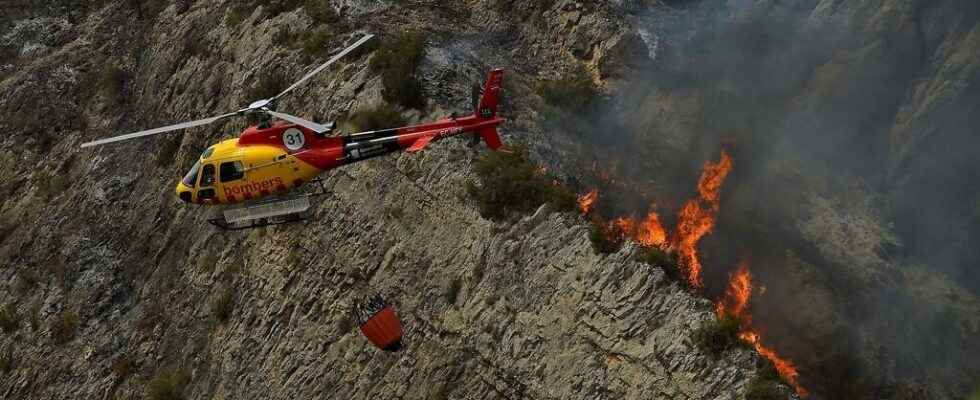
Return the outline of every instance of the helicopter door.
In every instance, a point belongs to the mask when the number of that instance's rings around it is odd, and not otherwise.
[[[226,161],[221,163],[218,169],[220,190],[227,196],[231,196],[229,200],[234,201],[234,195],[229,195],[229,185],[242,180],[245,179],[245,168],[243,162],[235,160],[237,161]],[[247,196],[247,192],[242,194]]]
[[[216,177],[214,164],[206,164],[202,167],[200,179],[198,186],[197,197],[198,201],[210,201],[215,199],[216,195],[215,185]]]

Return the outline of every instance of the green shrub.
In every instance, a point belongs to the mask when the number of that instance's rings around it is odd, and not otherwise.
[[[12,347],[8,347],[6,351],[0,354],[0,373],[3,373],[4,375],[8,374],[14,370],[16,366],[16,361],[14,356]]]
[[[272,73],[268,74],[264,74],[250,86],[246,93],[246,97],[251,101],[270,98],[280,93],[287,88],[290,84],[289,80],[281,73]]]
[[[233,295],[231,289],[225,289],[214,299],[213,299],[210,305],[210,312],[215,321],[222,322],[227,320],[233,311],[234,301]]]
[[[374,57],[371,62],[371,69],[381,73],[383,86],[382,95],[386,101],[412,108],[420,108],[424,106],[424,99],[421,88],[421,83],[418,78],[418,68],[424,57],[425,43],[425,38],[423,34],[416,32],[404,32],[387,38],[380,44]]]
[[[291,46],[295,36],[290,30],[289,26],[283,26],[278,28],[273,35],[272,40],[274,44],[286,46]]]
[[[172,137],[163,139],[163,143],[159,146],[155,156],[156,164],[159,167],[166,167],[171,165],[174,163],[176,156],[181,144],[180,136],[174,136]]]
[[[242,23],[248,15],[244,8],[240,6],[233,6],[228,8],[228,10],[225,16],[224,22],[227,26],[232,27],[236,27]]]
[[[24,294],[37,286],[39,280],[34,270],[29,267],[26,267],[17,269],[15,275],[16,275],[15,288],[19,294]]]
[[[972,393],[969,398],[969,400],[980,400],[980,382],[977,382],[977,386]]]
[[[745,397],[746,400],[782,400],[788,398],[787,394],[777,381],[756,376],[755,378],[750,381]]]
[[[0,310],[0,330],[7,334],[11,334],[17,331],[21,325],[21,316],[17,313],[16,306],[9,304],[1,309]]]
[[[41,324],[40,317],[40,305],[36,304],[29,309],[29,315],[30,319],[29,320],[32,331],[37,332],[40,328]]]
[[[599,92],[597,87],[583,67],[579,66],[568,71],[555,80],[540,82],[535,91],[550,104],[565,110],[573,112],[585,111],[593,105],[598,98]]]
[[[57,343],[65,343],[69,341],[74,337],[79,324],[79,316],[72,311],[66,310],[53,319],[50,326],[52,337]]]
[[[302,40],[302,49],[304,54],[311,57],[322,57],[328,54],[329,46],[333,35],[328,27],[323,26],[306,32]]]
[[[303,4],[303,0],[260,0],[268,10],[266,14],[267,17],[274,17],[280,14],[294,10],[302,6]]]
[[[165,8],[166,4],[163,0],[127,0],[128,5],[136,12],[138,19],[142,20],[147,19],[147,20],[154,19]]]
[[[307,0],[304,6],[304,8],[309,16],[313,19],[314,23],[321,24],[333,24],[339,22],[340,18],[332,6],[330,0]]]
[[[643,250],[640,254],[641,261],[653,266],[665,268],[669,266],[676,266],[678,262],[677,256],[669,254],[660,248],[651,247]]]
[[[777,381],[785,383],[782,378],[779,374],[772,361],[768,359],[763,357],[758,357],[756,363],[756,376],[761,379]]]
[[[545,203],[550,203],[555,211],[564,211],[574,208],[574,202],[569,206],[569,192],[555,183],[552,177],[540,172],[538,167],[530,161],[527,149],[519,145],[498,151],[489,151],[484,153],[474,166],[474,171],[479,179],[479,185],[473,182],[467,182],[467,193],[476,200],[482,216],[489,219],[502,220],[514,213],[529,213]]]
[[[342,334],[349,332],[353,329],[354,325],[354,320],[349,313],[342,313],[336,321],[338,331]]]
[[[177,369],[172,371],[161,371],[157,373],[147,386],[146,398],[150,400],[183,400],[185,397],[183,392],[190,379],[189,375],[181,369]]]
[[[38,184],[39,193],[43,198],[48,199],[55,197],[60,194],[63,193],[68,185],[64,176],[56,173],[45,173],[40,176]]]
[[[111,371],[115,376],[117,380],[121,380],[128,376],[132,371],[134,364],[133,362],[127,354],[122,354],[114,360],[111,366]]]
[[[98,92],[107,98],[111,102],[118,101],[123,93],[127,77],[125,71],[115,64],[108,64],[102,71],[99,79],[97,83],[97,88]]]
[[[614,235],[610,232],[608,228],[600,222],[593,220],[590,226],[589,238],[594,250],[598,253],[603,254],[609,254],[617,252],[621,247],[623,243],[622,241],[616,239]]]
[[[733,348],[741,343],[738,334],[740,325],[740,321],[736,318],[732,316],[725,316],[717,320],[709,322],[694,332],[693,337],[696,345],[703,351],[715,357],[718,357],[729,349]]]
[[[386,103],[382,103],[373,107],[365,109],[359,110],[349,117],[348,121],[357,131],[369,131],[404,126],[407,122],[396,108]]]
[[[461,287],[461,283],[458,279],[455,280],[446,288],[445,297],[446,302],[451,305],[455,303],[458,297]]]
[[[552,187],[548,194],[548,202],[554,211],[559,212],[576,212],[578,206],[577,199],[577,195],[562,185],[557,184],[555,180],[551,179]]]
[[[689,284],[687,280],[681,272],[678,258],[676,254],[670,254],[659,248],[651,247],[643,250],[639,255],[640,261],[662,269],[670,280],[679,283],[683,287],[688,288]]]

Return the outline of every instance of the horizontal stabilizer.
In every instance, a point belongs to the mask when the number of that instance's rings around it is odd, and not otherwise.
[[[435,135],[428,135],[420,138],[416,140],[412,146],[406,150],[409,153],[416,153],[424,149],[434,139]]]
[[[479,134],[486,144],[489,149],[495,150],[499,149],[502,145],[502,143],[496,128],[491,126],[490,128],[486,128],[479,131]]]

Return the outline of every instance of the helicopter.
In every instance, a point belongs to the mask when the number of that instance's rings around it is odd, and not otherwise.
[[[208,147],[175,187],[176,196],[183,202],[207,206],[244,204],[244,206],[226,209],[219,218],[208,219],[210,223],[224,229],[246,229],[307,219],[311,194],[293,195],[294,191],[311,182],[323,183],[319,176],[328,170],[400,151],[416,153],[424,149],[432,142],[449,137],[470,134],[483,141],[494,151],[503,146],[496,128],[504,121],[497,115],[504,70],[498,69],[491,70],[482,90],[474,84],[474,113],[460,118],[455,115],[430,123],[334,136],[335,123],[320,124],[292,115],[276,111],[277,101],[374,37],[369,33],[305,75],[282,92],[268,99],[258,100],[239,110],[209,118],[131,133],[85,143],[80,146],[86,148],[206,125],[230,118],[246,116],[257,117],[258,123],[248,127],[236,138],[225,140]]]

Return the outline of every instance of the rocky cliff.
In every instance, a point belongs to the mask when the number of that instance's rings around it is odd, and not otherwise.
[[[318,61],[282,38],[318,26],[307,9],[286,1],[246,7],[223,1],[22,5],[2,21],[3,124],[1,246],[4,316],[2,393],[4,398],[139,398],[170,382],[188,398],[739,398],[755,370],[755,354],[738,348],[717,359],[695,349],[690,332],[713,318],[710,303],[681,289],[658,268],[634,261],[632,246],[608,257],[594,254],[581,217],[542,210],[505,224],[483,220],[461,188],[472,177],[468,167],[483,149],[445,141],[423,154],[380,159],[326,175],[331,195],[320,198],[313,221],[238,233],[218,231],[205,223],[213,211],[183,204],[173,197],[172,186],[205,145],[242,129],[242,122],[89,151],[78,149],[81,142],[127,130],[207,115],[248,102],[247,92],[265,73],[297,77]],[[428,33],[422,85],[430,102],[424,111],[405,114],[420,120],[467,108],[469,84],[497,65],[509,69],[506,140],[520,140],[555,153],[567,148],[536,126],[532,87],[539,76],[553,75],[572,62],[629,68],[620,41],[632,37],[619,6],[561,1],[551,5],[493,1],[468,3],[337,1],[339,14],[328,49],[338,49],[356,33],[419,29]],[[323,121],[380,101],[381,80],[367,68],[368,53],[342,62],[280,108]],[[382,353],[368,344],[350,320],[351,306],[376,290],[385,293],[396,306],[406,327],[406,349],[398,354]]]
[[[185,398],[635,398],[742,399],[758,371],[758,354],[740,347],[712,356],[695,346],[691,334],[715,318],[711,301],[722,293],[730,267],[748,257],[758,282],[751,310],[769,345],[796,362],[812,398],[961,399],[977,386],[980,319],[977,272],[980,212],[975,155],[980,59],[980,8],[974,0],[748,1],[514,1],[211,0],[63,2],[10,1],[0,13],[0,259],[0,392],[4,398],[166,398],[166,388],[179,388]],[[667,224],[691,191],[702,163],[727,146],[735,160],[714,233],[703,241],[706,289],[697,295],[683,289],[659,267],[636,261],[639,249],[630,243],[611,255],[597,255],[589,242],[588,220],[544,207],[501,223],[485,220],[463,188],[483,148],[445,140],[421,154],[377,159],[325,175],[330,194],[318,199],[315,220],[245,232],[220,232],[205,222],[215,211],[182,204],[172,188],[205,146],[243,130],[244,121],[84,151],[78,145],[94,138],[231,111],[254,99],[270,79],[292,81],[365,31],[385,38],[409,29],[426,33],[420,76],[427,105],[401,114],[414,122],[468,110],[470,86],[494,66],[506,68],[503,140],[527,144],[536,159],[577,190],[603,186],[603,213],[625,215],[657,208]],[[340,120],[382,101],[382,81],[365,51],[336,65],[280,105],[280,109],[314,120]],[[380,353],[360,335],[348,314],[354,303],[380,290],[395,304],[406,327],[406,350],[397,354]],[[557,111],[540,96],[538,85],[580,67],[606,98],[581,113]]]

